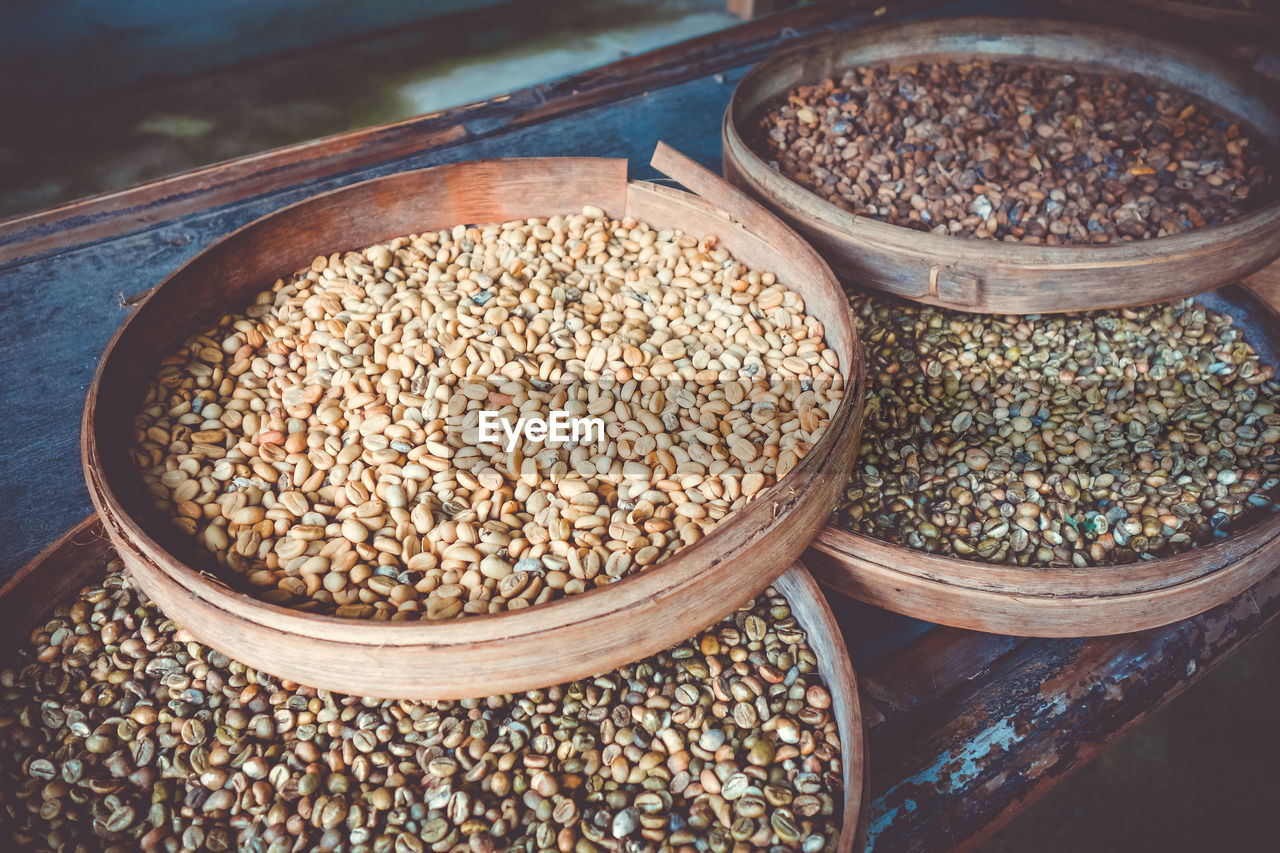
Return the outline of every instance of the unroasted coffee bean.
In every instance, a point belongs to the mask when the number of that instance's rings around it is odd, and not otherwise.
[[[35,631],[16,663],[0,672],[0,820],[12,850],[345,850],[356,853],[470,850],[714,849],[730,837],[758,850],[776,846],[831,852],[837,840],[842,771],[838,728],[811,649],[786,600],[774,590],[673,649],[596,677],[519,694],[449,702],[389,701],[317,691],[268,676],[200,645],[147,601],[113,561],[101,585],[86,588]],[[749,696],[754,720],[744,726],[719,691]]]
[[[784,175],[844,210],[922,231],[1017,242],[1052,244],[1107,243],[1164,236],[1223,222],[1274,199],[1277,154],[1255,130],[1183,93],[1137,75],[1089,72],[980,60],[963,63],[944,61],[855,67],[838,78],[800,87],[765,107],[753,122],[751,146]]]
[[[380,620],[437,620],[518,609],[593,589],[649,567],[714,530],[725,519],[795,469],[838,408],[843,391],[838,355],[824,344],[824,322],[806,313],[803,297],[767,271],[745,268],[717,240],[604,216],[596,207],[581,213],[403,236],[358,252],[333,253],[264,290],[243,310],[192,336],[160,366],[135,422],[133,460],[156,511],[209,553],[225,578],[267,601],[313,612]],[[571,436],[546,434],[558,416],[582,419]]]
[[[861,450],[837,514],[837,523],[852,530],[932,553],[1027,566],[1105,565],[1179,553],[1222,538],[1280,510],[1280,384],[1229,317],[1189,300],[1156,306],[1079,314],[1007,317],[963,313],[856,295],[851,299],[868,363],[868,392]]]

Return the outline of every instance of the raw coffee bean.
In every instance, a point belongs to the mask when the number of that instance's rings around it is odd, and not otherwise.
[[[848,529],[928,552],[1023,566],[1095,566],[1175,554],[1223,538],[1280,509],[1280,383],[1228,317],[1191,300],[1148,307],[1082,314],[1010,317],[970,314],[855,295],[851,299],[868,363],[868,395],[860,453],[835,519]]]
[[[518,608],[586,591],[647,568],[700,539],[780,479],[808,453],[838,407],[844,389],[836,353],[824,346],[824,326],[783,281],[735,261],[717,241],[592,212],[468,227],[397,238],[362,251],[328,254],[257,295],[251,305],[188,338],[155,375],[138,416],[131,457],[157,512],[211,552],[221,577],[264,600],[311,612],[380,620],[448,619]],[[554,424],[553,412],[595,420],[585,433],[541,442],[529,432],[510,439],[510,430],[537,417]]]
[[[1274,199],[1276,154],[1261,134],[1209,105],[1141,76],[982,60],[960,63],[944,60],[890,65],[859,66],[814,85],[803,85],[764,107],[751,124],[752,147],[781,174],[842,209],[909,228],[941,234],[1039,244],[1101,244],[1160,237],[1224,222]]]
[[[113,560],[104,578],[55,611],[0,673],[0,796],[13,849],[104,849],[104,838],[119,839],[121,849],[246,849],[340,849],[348,840],[352,851],[596,849],[620,842],[662,849],[715,849],[736,831],[763,848],[835,850],[843,768],[838,732],[816,659],[786,600],[773,590],[675,648],[593,678],[519,694],[449,702],[391,701],[342,695],[282,682],[192,641],[137,590]],[[744,696],[754,718],[745,726],[716,691]],[[106,634],[134,652],[125,657],[100,639]]]

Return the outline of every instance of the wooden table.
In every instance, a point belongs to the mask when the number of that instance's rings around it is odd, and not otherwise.
[[[181,263],[229,231],[294,200],[369,177],[450,161],[499,156],[563,154],[621,156],[643,165],[660,138],[714,169],[720,164],[718,124],[733,85],[754,61],[804,35],[869,23],[870,12],[851,13],[849,2],[816,4],[482,103],[241,159],[0,223],[0,301],[5,315],[0,340],[0,459],[0,551],[8,574],[91,512],[78,461],[78,431],[84,395],[99,356],[134,301]],[[986,635],[932,626],[833,597],[861,683],[871,729],[869,848],[879,851],[930,850],[972,845],[996,829],[1258,631],[1280,611],[1280,574],[1274,574],[1253,590],[1207,614],[1161,630],[1104,639],[1053,641]],[[1036,4],[901,2],[890,4],[890,18],[937,11],[1016,11]],[[1280,301],[1280,282],[1269,291]],[[653,177],[646,166],[635,177]]]

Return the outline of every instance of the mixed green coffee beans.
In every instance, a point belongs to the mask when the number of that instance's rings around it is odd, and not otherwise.
[[[609,218],[592,207],[581,214],[468,227],[397,238],[359,252],[334,253],[259,294],[251,306],[194,335],[163,362],[136,420],[132,458],[156,511],[215,557],[224,576],[265,600],[312,612],[381,620],[441,619],[518,609],[595,588],[656,563],[700,538],[798,465],[838,407],[843,390],[838,357],[824,345],[822,323],[805,313],[804,300],[765,271],[745,269],[716,240]],[[602,430],[568,443],[486,440],[482,419],[494,415],[509,425],[558,412],[600,422]]]
[[[1192,301],[1099,313],[1013,317],[968,314],[858,295],[851,300],[868,364],[869,386],[860,454],[835,523],[883,540],[934,553],[1023,566],[1095,566],[1175,554],[1225,536],[1256,518],[1276,512],[1280,480],[1280,385],[1271,366],[1262,364],[1231,319]]]
[[[800,87],[765,107],[756,120],[754,147],[783,174],[842,209],[914,229],[940,234],[1043,244],[1099,244],[1164,236],[1225,221],[1275,197],[1274,148],[1223,112],[1142,77],[979,60],[962,63],[943,61],[855,67],[838,78]]]
[[[200,645],[147,601],[113,561],[102,584],[85,588],[33,634],[18,663],[0,671],[0,820],[15,849],[107,851],[347,851],[361,853],[419,853],[426,851],[729,851],[760,849],[816,853],[835,849],[841,800],[842,760],[831,696],[818,674],[815,654],[784,599],[773,590],[682,645],[611,673],[525,694],[452,702],[385,701],[332,694],[277,680]]]

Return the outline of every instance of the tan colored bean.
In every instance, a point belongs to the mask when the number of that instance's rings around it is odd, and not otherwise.
[[[134,457],[149,492],[175,523],[280,602],[371,618],[443,618],[547,601],[652,565],[702,536],[791,468],[809,450],[843,394],[836,356],[823,346],[820,323],[804,314],[804,301],[765,272],[747,270],[714,242],[591,213],[417,235],[323,258],[260,295],[251,308],[192,338],[162,371],[143,405]],[[556,413],[598,419],[605,432],[560,445],[533,431],[481,441],[481,412],[497,413],[509,427]],[[414,574],[410,584],[379,580],[387,570]],[[244,368],[223,373],[229,359]]]

